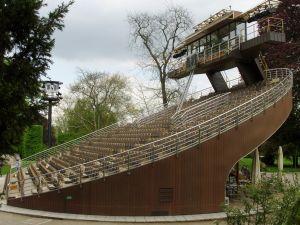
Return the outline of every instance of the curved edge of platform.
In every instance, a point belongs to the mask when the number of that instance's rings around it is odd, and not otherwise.
[[[89,221],[106,222],[115,222],[132,223],[137,222],[141,223],[162,222],[174,222],[197,221],[211,221],[225,219],[227,215],[223,212],[217,213],[202,214],[190,215],[166,216],[111,216],[89,215],[78,214],[60,213],[50,212],[38,210],[34,210],[16,207],[5,205],[7,204],[3,204],[0,208],[0,212],[19,214],[29,216],[33,216],[45,218],[59,219],[72,220]]]

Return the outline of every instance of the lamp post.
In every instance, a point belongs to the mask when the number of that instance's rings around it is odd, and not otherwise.
[[[48,107],[48,125],[47,123],[48,129],[48,147],[50,148],[52,145],[52,135],[51,131],[52,117],[52,105],[59,102],[62,98],[61,95],[63,95],[59,92],[60,86],[62,83],[63,82],[55,81],[42,81],[42,86],[44,93],[43,99],[49,102]]]

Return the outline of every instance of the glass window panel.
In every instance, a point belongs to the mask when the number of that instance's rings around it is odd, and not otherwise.
[[[210,34],[206,36],[206,45],[210,45],[211,43],[211,35]]]
[[[221,40],[222,38],[229,35],[229,25],[227,25],[225,26],[219,30],[219,36]]]
[[[191,49],[192,53],[196,53],[198,50],[199,45],[199,41],[198,40],[194,42],[193,42],[191,46],[193,46],[191,48],[193,49]]]
[[[222,37],[222,42],[228,41],[229,39],[229,35]]]
[[[236,35],[236,31],[234,30],[230,32],[230,39],[235,37]]]
[[[192,51],[192,46],[190,45],[188,45],[188,49],[187,54],[190,55]]]
[[[236,22],[232,22],[232,24],[231,22],[229,26],[230,26],[229,30],[230,28],[230,32],[237,30],[236,29]]]
[[[246,31],[245,26],[247,25],[243,22],[238,22],[236,28],[236,34],[238,35],[242,34],[240,35],[245,35]]]
[[[210,44],[211,46],[214,45],[218,44],[219,40],[218,38],[218,34],[216,30],[215,32],[214,32],[209,36],[211,36],[211,40]]]

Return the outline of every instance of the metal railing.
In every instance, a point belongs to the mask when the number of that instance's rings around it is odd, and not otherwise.
[[[198,57],[198,61],[200,64],[204,64],[213,61],[222,57],[229,54],[234,50],[239,48],[240,46],[241,41],[240,37],[242,36],[237,36],[228,40],[212,46],[212,47],[206,49],[201,53],[199,53]]]
[[[222,105],[222,101],[223,103],[226,97],[227,99],[227,95],[230,92],[226,92],[228,93],[225,93],[213,96],[208,99],[203,100],[186,107],[180,111],[176,112],[171,118],[171,121],[175,128],[181,125],[183,125],[182,123],[184,118],[186,118],[187,114],[193,110],[202,108],[207,110],[212,107],[210,106],[218,105],[216,104]],[[243,80],[240,78],[236,78],[231,80],[226,80],[227,86],[230,88],[244,84]],[[214,93],[214,89],[211,87],[201,91],[200,93],[198,92],[193,93],[192,99],[199,99],[205,95],[201,94],[204,92],[208,93],[206,95],[208,96],[209,94]]]
[[[21,193],[15,190],[9,193],[9,197],[21,197],[33,194],[32,189],[36,188],[33,184],[32,180],[39,180],[44,188],[38,188],[37,193],[56,190],[74,185],[80,185],[85,182],[103,178],[149,164],[162,159],[172,156],[196,146],[235,127],[259,114],[276,103],[291,90],[293,81],[292,72],[288,69],[274,69],[266,71],[268,78],[272,85],[267,86],[262,93],[233,108],[226,111],[225,112],[199,124],[164,138],[123,152],[71,167],[44,174],[43,175],[24,179],[23,191]],[[69,185],[63,182],[64,176],[72,181]],[[51,181],[51,187],[47,186],[48,182],[42,182],[46,180]]]
[[[228,102],[230,92],[229,92],[215,96],[203,101],[200,101],[199,103],[191,105],[191,106],[186,108],[179,113],[173,115],[175,116],[171,117],[172,121],[173,128],[177,128],[183,126],[189,122],[190,122],[190,119],[194,119],[197,115],[201,115],[203,116],[207,113],[215,110],[218,108],[223,106],[223,104]]]
[[[100,135],[106,134],[117,128],[125,125],[129,123],[122,121],[100,129],[67,142],[53,147],[49,148],[37,153],[23,159],[22,160],[22,168],[26,167],[30,164],[37,161],[62,152],[69,151],[73,147],[82,143],[89,140],[90,138],[97,137]],[[175,103],[171,104],[170,103],[166,109],[161,105],[153,109],[151,115],[142,115],[134,121],[134,124],[138,124],[140,125],[151,122],[153,120],[166,115],[169,113],[173,114],[175,110]],[[194,98],[194,99],[208,95],[215,91],[210,87],[187,95],[187,98]],[[16,168],[12,168],[10,172],[14,173],[16,172]]]
[[[246,34],[246,37],[242,36],[241,41],[243,42],[257,37],[261,35],[262,34],[269,32],[273,32],[284,33],[284,20],[280,18],[271,17],[267,17],[247,26],[246,31],[243,28],[240,33],[241,34]]]
[[[263,56],[261,52],[259,54],[258,60],[259,58],[259,62],[261,66],[264,71],[268,70],[269,68],[264,56]]]
[[[182,94],[181,98],[179,100],[179,104],[178,102],[176,110],[175,114],[181,111],[182,108],[184,103],[186,100],[187,95],[192,81],[194,76],[194,71],[191,71],[190,74],[189,79],[188,77],[188,81],[186,85],[183,93]]]
[[[95,131],[80,137],[67,142],[53,147],[49,148],[37,153],[23,159],[22,160],[22,168],[26,167],[30,164],[38,160],[43,159],[55,154],[69,150],[76,145],[77,145],[93,137],[97,137],[102,134],[105,134],[118,127],[122,126],[125,123],[119,122],[118,122],[111,125]],[[16,172],[16,168],[12,168],[10,172],[15,173]]]

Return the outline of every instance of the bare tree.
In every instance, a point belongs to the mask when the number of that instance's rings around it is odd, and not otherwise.
[[[162,101],[164,106],[168,105],[170,99],[173,95],[170,87],[168,90],[168,79],[167,74],[169,67],[170,61],[172,57],[172,53],[177,44],[180,42],[182,37],[190,30],[192,23],[191,16],[187,10],[178,6],[170,6],[163,12],[153,15],[146,13],[137,13],[128,15],[128,19],[131,29],[130,35],[132,44],[141,54],[143,60],[141,64],[142,67],[150,69],[160,83],[160,90]]]

